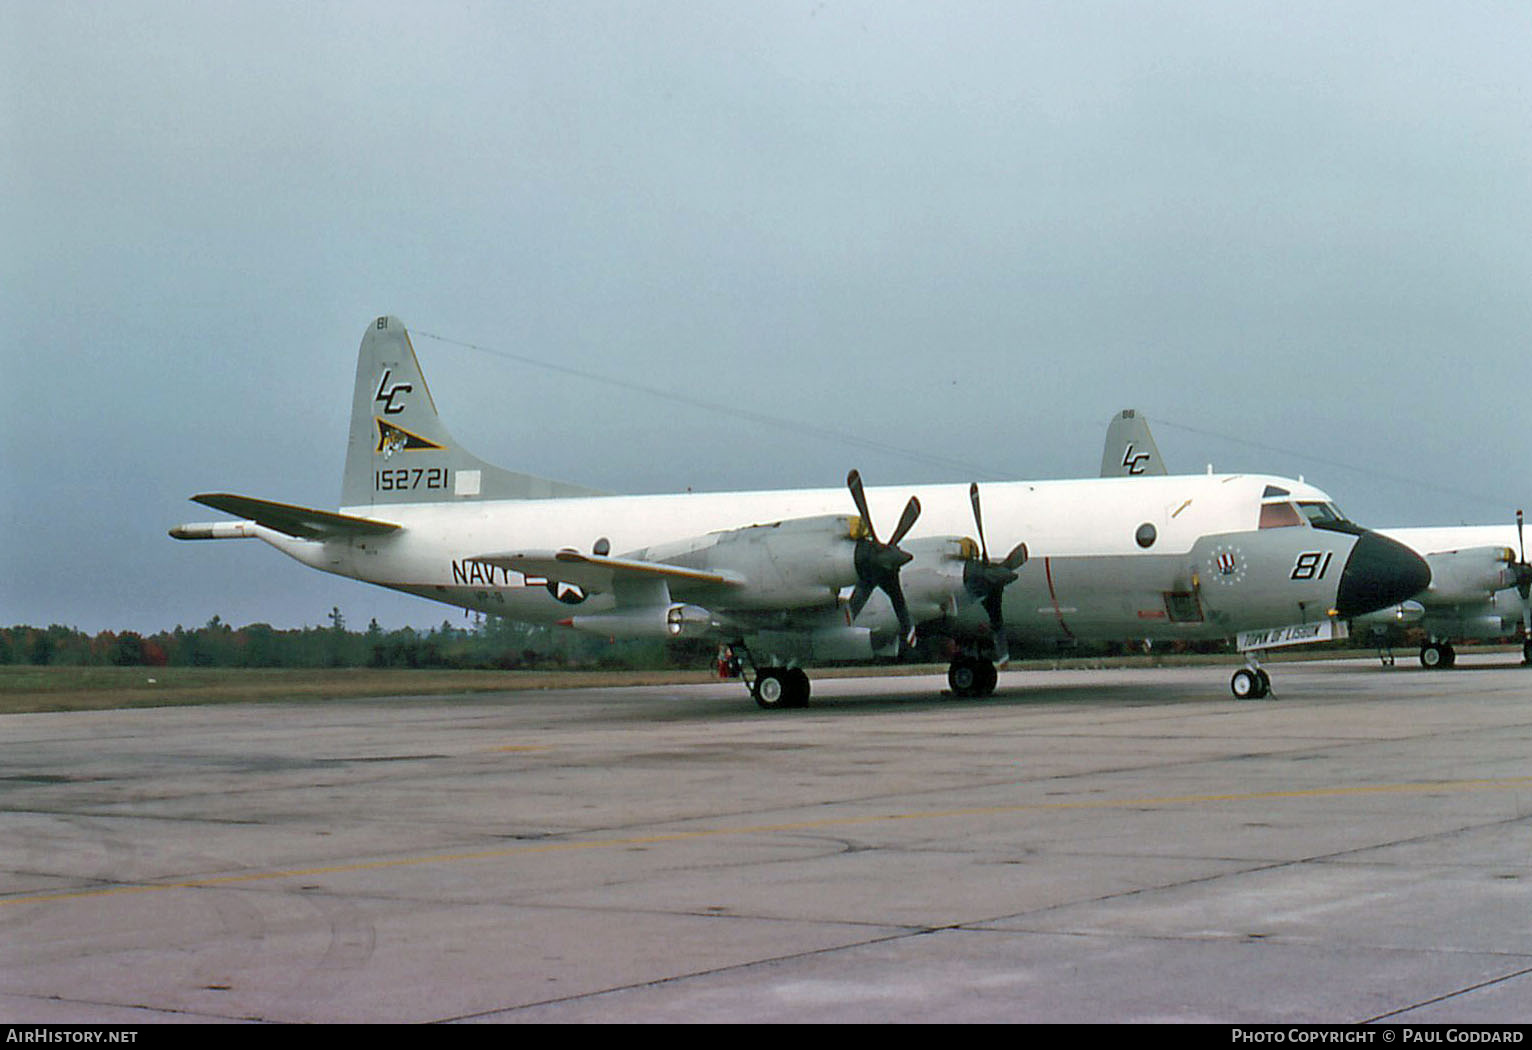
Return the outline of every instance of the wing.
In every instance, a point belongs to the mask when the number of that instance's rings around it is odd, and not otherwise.
[[[701,585],[741,587],[746,581],[739,573],[726,570],[705,570],[645,560],[586,554],[568,548],[559,550],[493,553],[475,556],[467,560],[578,586],[591,593],[606,593],[624,589],[627,584],[641,585],[662,581],[672,586]]]

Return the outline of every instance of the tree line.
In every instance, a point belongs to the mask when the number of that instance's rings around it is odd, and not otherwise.
[[[216,615],[203,626],[142,634],[129,630],[91,634],[56,623],[45,628],[26,625],[0,628],[0,664],[105,666],[267,668],[409,668],[508,669],[555,667],[635,667],[702,666],[713,647],[654,641],[616,640],[491,617],[460,627],[447,621],[425,632],[409,627],[386,631],[373,619],[365,631],[351,631],[339,609],[332,608],[326,625],[281,629],[262,622],[233,627]]]

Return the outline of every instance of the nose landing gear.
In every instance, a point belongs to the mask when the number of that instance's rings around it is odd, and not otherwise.
[[[1252,652],[1247,654],[1247,665],[1233,674],[1230,685],[1231,690],[1236,700],[1253,700],[1266,698],[1271,692],[1271,682],[1269,674],[1259,665],[1258,654]]]

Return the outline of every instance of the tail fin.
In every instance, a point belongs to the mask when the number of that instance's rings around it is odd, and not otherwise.
[[[601,495],[594,490],[508,471],[485,462],[459,447],[441,422],[404,325],[395,317],[379,317],[369,326],[362,339],[358,359],[346,463],[343,477],[341,507],[481,500],[559,498]]]
[[[1151,435],[1146,418],[1129,409],[1121,412],[1111,420],[1107,434],[1100,471],[1102,477],[1165,475],[1168,471]]]

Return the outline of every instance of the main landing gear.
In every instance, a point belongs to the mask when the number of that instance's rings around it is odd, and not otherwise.
[[[738,677],[745,683],[757,705],[764,710],[808,707],[811,685],[808,674],[800,667],[779,665],[758,666],[749,648],[741,641],[736,641],[724,647],[728,654],[729,668],[734,673],[729,677]]]
[[[1431,640],[1422,645],[1419,655],[1421,666],[1428,670],[1449,669],[1455,665],[1455,650],[1449,642]]]
[[[800,667],[776,666],[756,666],[743,646],[735,645],[734,652],[745,654],[745,664],[749,669],[740,674],[757,705],[764,710],[803,708],[809,705],[811,686],[808,674]],[[978,656],[958,656],[948,667],[948,682],[952,695],[963,698],[983,698],[994,694],[998,679],[998,670],[992,661]]]
[[[766,667],[756,669],[755,681],[750,684],[751,695],[762,709],[800,708],[808,706],[811,688],[810,679],[805,671],[798,667]]]
[[[998,679],[998,671],[994,663],[980,657],[959,656],[950,664],[947,677],[952,692],[955,696],[965,698],[981,698],[993,695]]]
[[[1419,655],[1420,665],[1427,670],[1440,670],[1451,669],[1455,664],[1455,648],[1448,642],[1431,640],[1422,645]],[[1523,666],[1532,666],[1532,637],[1522,641]]]

